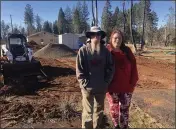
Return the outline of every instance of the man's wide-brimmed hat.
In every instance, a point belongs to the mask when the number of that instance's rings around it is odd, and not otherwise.
[[[102,31],[100,27],[96,26],[92,26],[89,32],[88,30],[85,35],[86,35],[87,38],[91,38],[92,35],[96,33],[100,33],[102,39],[106,37],[106,33],[103,31]]]

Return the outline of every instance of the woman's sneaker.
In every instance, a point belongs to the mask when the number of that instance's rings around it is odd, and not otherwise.
[[[120,126],[118,124],[116,127],[115,125],[115,129],[120,129]]]

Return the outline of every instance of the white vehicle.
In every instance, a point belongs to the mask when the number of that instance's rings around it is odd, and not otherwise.
[[[1,61],[1,68],[4,79],[4,84],[9,84],[12,80],[17,79],[16,81],[20,82],[24,82],[24,80],[26,77],[28,81],[29,79],[29,77],[33,79],[41,79],[41,77],[46,77],[46,74],[41,70],[41,66],[40,62],[34,59],[33,56],[33,52],[31,48],[27,47],[27,43],[26,38],[24,35],[20,34],[10,34],[9,36],[8,34],[7,42],[5,45],[1,45],[1,57],[3,57],[5,56],[7,60],[4,62],[2,63]]]
[[[6,56],[8,60],[10,63],[25,61],[31,61],[33,56],[33,50],[31,48],[27,48],[26,43],[25,37],[21,34],[12,34],[8,37],[7,42],[5,45],[1,45],[1,57]]]

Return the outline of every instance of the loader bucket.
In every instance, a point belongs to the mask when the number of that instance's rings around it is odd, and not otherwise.
[[[19,62],[21,63],[10,64],[12,63],[5,64],[2,66],[3,70],[3,76],[5,77],[14,78],[18,78],[32,76],[37,76],[42,74],[41,71],[41,66],[40,62],[25,62],[23,63]]]

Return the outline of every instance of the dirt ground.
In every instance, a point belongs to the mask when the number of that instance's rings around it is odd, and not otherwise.
[[[80,90],[75,75],[75,71],[66,64],[62,62],[55,60],[50,60],[48,61],[41,59],[40,60],[43,66],[44,72],[50,77],[50,81],[47,83],[40,83],[35,86],[30,86],[33,88],[29,94],[29,90],[26,94],[20,96],[16,94],[12,95],[1,96],[0,99],[1,104],[0,109],[1,115],[1,127],[4,128],[46,128],[50,127],[57,128],[71,128],[72,126],[70,122],[74,122],[74,120],[79,121],[77,124],[80,124],[80,117],[81,117],[80,112],[81,108],[80,104],[81,96]],[[56,121],[56,124],[50,124]],[[58,122],[63,122],[62,125]],[[79,126],[74,126],[74,128]]]
[[[171,63],[175,63],[175,57],[176,53],[175,48],[171,47],[164,47],[156,48],[158,47],[154,48],[156,47],[151,47],[147,48],[147,51],[146,51],[141,55],[147,58],[152,58],[154,59],[163,60]]]
[[[1,128],[81,128],[81,112],[82,108],[81,103],[81,94],[79,86],[75,76],[75,60],[66,58],[60,59],[50,59],[48,60],[40,58],[43,68],[45,72],[50,78],[47,83],[40,83],[30,87],[33,88],[30,92],[23,93],[23,95],[11,94],[8,93],[4,95],[0,96],[0,124]],[[133,101],[130,112],[130,126],[133,128],[175,128],[175,94],[169,94],[175,92],[175,64],[166,60],[162,60],[151,58],[153,57],[147,58],[144,56],[137,56],[137,65],[139,73],[139,78],[134,95]],[[104,128],[113,128],[107,110],[108,106],[107,101],[105,105],[106,115],[104,119]],[[143,115],[140,113],[144,113]]]

